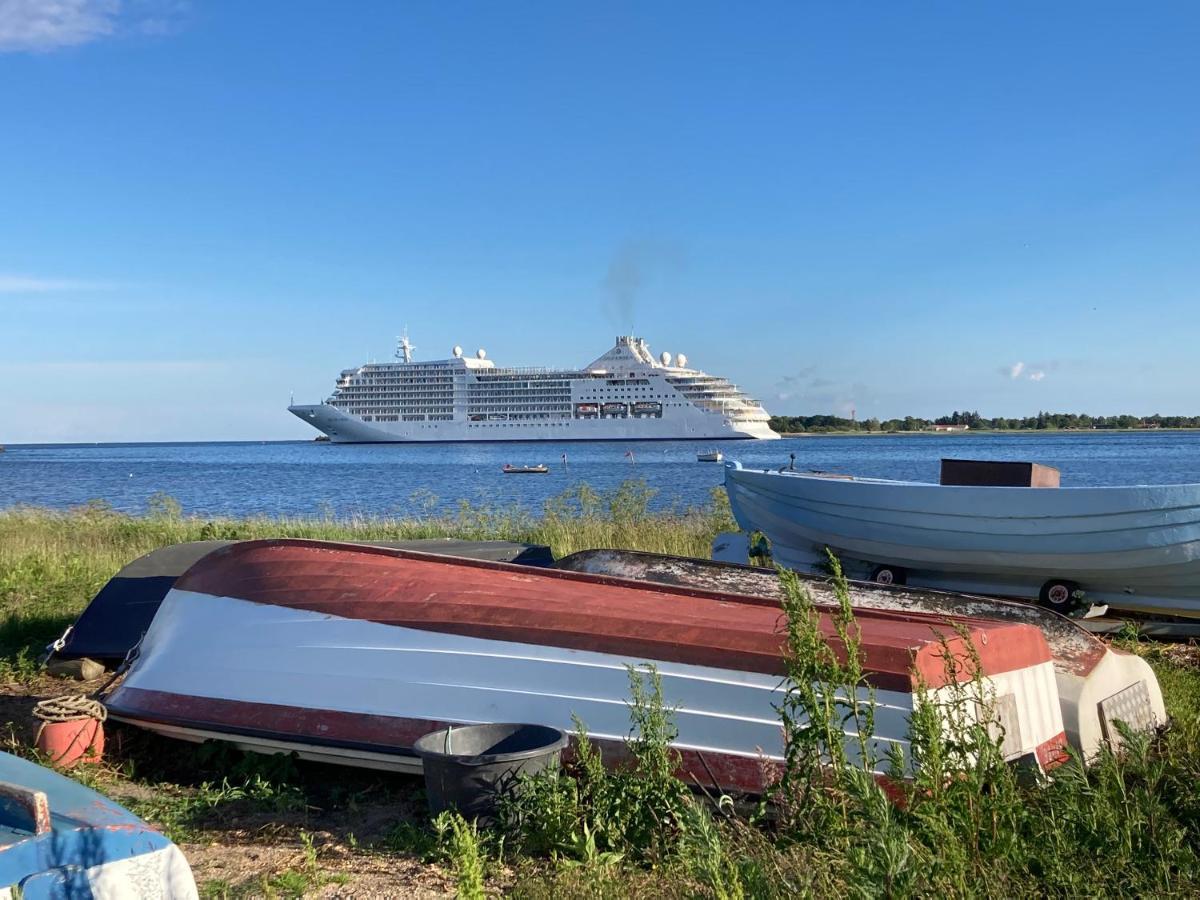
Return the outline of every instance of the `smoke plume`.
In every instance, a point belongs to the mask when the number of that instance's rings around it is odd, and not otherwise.
[[[678,248],[661,242],[631,240],[623,243],[614,254],[602,283],[606,296],[606,311],[616,325],[626,333],[634,334],[639,296],[646,285],[663,274],[676,270],[681,266],[683,257]]]

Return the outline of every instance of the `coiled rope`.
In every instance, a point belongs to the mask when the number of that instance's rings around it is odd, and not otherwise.
[[[101,723],[107,719],[107,710],[102,702],[83,695],[64,695],[39,701],[34,707],[33,716],[45,723],[65,722],[91,718]]]

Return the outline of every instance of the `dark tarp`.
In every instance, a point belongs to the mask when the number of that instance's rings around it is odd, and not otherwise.
[[[86,657],[106,661],[121,661],[148,628],[160,604],[175,582],[184,572],[210,552],[237,542],[215,540],[177,544],[155,550],[129,563],[107,582],[78,618],[62,649],[54,654],[58,658]],[[554,561],[549,547],[502,541],[466,541],[450,539],[429,539],[405,541],[352,542],[374,546],[544,567],[552,566]]]

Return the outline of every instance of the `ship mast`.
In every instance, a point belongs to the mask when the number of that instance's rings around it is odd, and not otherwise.
[[[406,363],[412,363],[412,352],[417,348],[410,342],[407,331],[407,326],[398,340],[398,345],[394,356]]]

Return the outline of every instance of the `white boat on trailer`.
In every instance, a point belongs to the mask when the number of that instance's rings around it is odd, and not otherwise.
[[[235,543],[207,555],[173,583],[122,681],[105,699],[111,717],[170,736],[197,741],[217,739],[262,752],[295,752],[304,758],[401,771],[420,770],[411,746],[419,736],[451,724],[523,721],[570,730],[577,715],[609,759],[621,757],[628,734],[629,667],[653,662],[661,676],[666,704],[674,708],[683,776],[722,790],[758,791],[783,755],[783,736],[776,711],[783,687],[785,645],[778,605],[733,594],[364,546],[291,539]],[[865,609],[857,614],[866,676],[874,692],[876,757],[884,761],[891,746],[906,752],[909,715],[918,702],[953,703],[954,683],[968,681],[977,663],[1008,758],[1048,768],[1061,759],[1066,740],[1050,653],[1042,633],[1028,624],[973,620],[957,631],[944,618]],[[837,641],[833,622],[823,613],[819,624],[827,640]],[[960,662],[947,667],[946,651]]]
[[[1094,604],[1158,615],[1200,616],[1200,484],[1105,487],[1020,487],[968,484],[933,484],[785,470],[752,469],[730,460],[725,465],[725,483],[734,516],[743,531],[759,531],[770,540],[773,559],[788,568],[813,570],[823,564],[825,547],[835,551],[850,575],[885,583],[906,583],[933,588],[1038,600],[1050,609],[1070,610],[1081,597]]]

